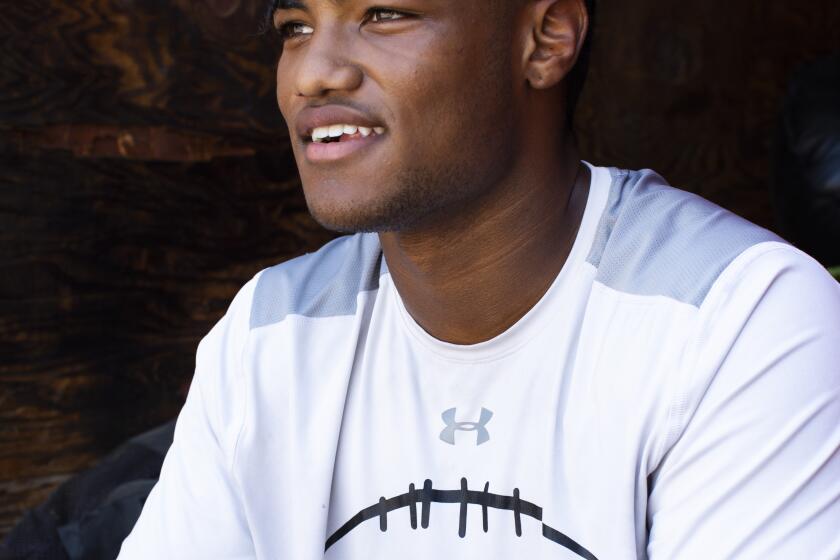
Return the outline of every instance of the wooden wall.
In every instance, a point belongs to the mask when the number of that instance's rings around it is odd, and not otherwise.
[[[176,416],[193,370],[196,343],[222,314],[236,290],[259,269],[319,246],[332,237],[310,219],[299,188],[283,122],[275,105],[273,64],[278,49],[269,39],[254,36],[258,2],[171,0],[40,0],[36,2],[5,2],[0,17],[4,45],[0,66],[0,535],[5,534],[25,509],[39,502],[60,482],[93,463],[124,439]]]
[[[840,49],[840,3],[836,0],[811,0],[802,3],[785,0],[598,0],[602,9],[590,75],[579,117],[584,155],[599,163],[633,168],[648,167],[656,170],[673,184],[699,194],[766,227],[774,227],[768,187],[771,147],[787,79],[798,65]]]
[[[308,217],[274,96],[275,43],[255,33],[263,0],[43,0],[5,3],[0,13],[3,49],[0,58],[0,539],[26,509],[42,501],[57,484],[93,463],[126,438],[176,416],[192,371],[196,343],[221,315],[236,290],[261,268],[316,248],[332,237]],[[773,226],[768,191],[769,149],[785,81],[794,66],[836,47],[840,16],[837,0],[812,0],[804,6],[784,0],[639,0],[632,2],[603,1],[591,77],[577,118],[585,157],[594,163],[655,168],[677,185],[699,193],[763,225]]]

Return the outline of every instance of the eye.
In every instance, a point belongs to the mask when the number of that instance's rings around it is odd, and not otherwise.
[[[296,21],[291,22],[283,23],[276,27],[278,33],[283,41],[302,36],[311,35],[314,31],[311,25]]]
[[[378,23],[403,19],[409,15],[396,10],[384,8],[373,8],[368,11],[367,20],[374,23]]]

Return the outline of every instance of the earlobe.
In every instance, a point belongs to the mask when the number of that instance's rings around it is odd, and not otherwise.
[[[589,20],[584,0],[538,0],[534,3],[532,39],[529,43],[529,54],[526,63],[526,77],[531,86],[536,89],[548,89],[560,83],[572,69],[584,42],[588,27]]]

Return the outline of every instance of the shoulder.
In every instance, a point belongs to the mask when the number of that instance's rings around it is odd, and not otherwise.
[[[377,234],[365,233],[341,237],[328,243],[316,251],[263,270],[253,279],[253,292],[250,299],[248,326],[252,329],[278,323],[291,314],[317,318],[355,314],[358,293],[377,289],[384,264]]]
[[[742,336],[744,326],[787,333],[792,338],[810,333],[822,336],[829,332],[834,336],[840,333],[840,285],[819,262],[809,255],[789,244],[771,242],[754,245],[738,255],[722,274],[709,293],[699,313],[709,332],[706,338],[710,340],[722,336],[728,331],[731,339]],[[758,342],[769,338],[757,337]]]
[[[289,314],[319,317],[354,314],[359,292],[377,289],[380,272],[381,252],[377,236],[372,234],[356,234],[335,239],[316,251],[265,269],[259,272],[238,291],[224,315],[202,339],[196,355],[196,379],[201,379],[202,397],[217,417],[219,424],[225,431],[226,444],[233,447],[243,422],[245,359],[253,329],[281,322]]]
[[[611,169],[612,181],[606,204],[587,261],[597,269],[596,281],[618,291],[639,295],[661,295],[698,307],[702,304],[710,290],[726,268],[748,248],[764,242],[785,242],[777,235],[734,214],[697,195],[672,187],[660,176],[651,170],[631,171]]]
[[[770,546],[768,535],[792,535],[785,542],[786,558],[811,557],[835,536],[840,507],[825,507],[825,503],[840,505],[840,488],[836,483],[840,465],[840,369],[840,286],[814,259],[790,245],[767,243],[751,247],[736,258],[706,298],[695,346],[685,354],[686,368],[669,411],[669,422],[649,496],[651,556],[670,558],[677,556],[701,557],[708,552],[708,542],[739,556],[761,557],[760,547]],[[761,535],[753,525],[747,529],[731,520],[758,515],[761,519]]]
[[[357,234],[334,239],[316,251],[261,270],[238,291],[225,314],[202,340],[199,346],[199,361],[204,355],[211,361],[218,361],[220,351],[230,357],[235,353],[230,349],[244,349],[251,330],[278,323],[290,315],[321,317],[355,314],[356,297],[360,292],[377,289],[382,260],[378,237],[373,234]]]

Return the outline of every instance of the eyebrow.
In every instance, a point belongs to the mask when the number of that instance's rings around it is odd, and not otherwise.
[[[269,14],[273,14],[276,10],[291,10],[295,9],[309,12],[309,9],[306,0],[272,0],[270,5]],[[337,6],[340,6],[345,4],[349,4],[349,0],[330,0],[331,3]]]
[[[278,10],[290,10],[297,9],[303,11],[308,12],[308,8],[306,4],[305,0],[270,0],[267,6],[261,27],[261,33],[268,33],[269,31],[274,29],[274,19],[275,15]]]
[[[307,11],[307,6],[304,0],[273,0],[270,7],[270,12],[272,13],[277,10],[290,10],[295,9]]]

